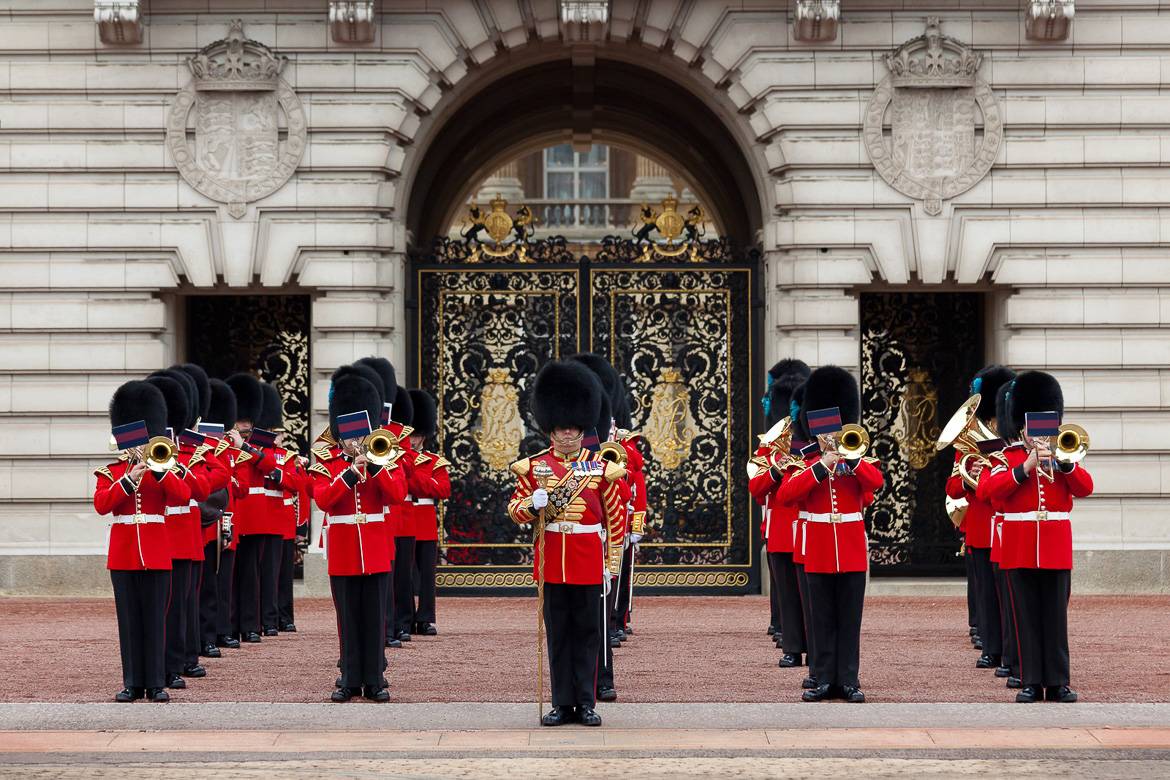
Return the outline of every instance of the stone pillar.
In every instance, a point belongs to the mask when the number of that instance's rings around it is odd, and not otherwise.
[[[476,202],[482,205],[489,202],[498,195],[506,200],[511,204],[518,204],[524,201],[525,195],[522,183],[519,178],[519,160],[513,160],[502,167],[485,180],[476,194]]]
[[[639,200],[649,203],[658,203],[668,196],[676,196],[677,192],[672,178],[668,170],[657,163],[645,157],[638,156],[636,162],[636,176],[629,197],[635,200]]]

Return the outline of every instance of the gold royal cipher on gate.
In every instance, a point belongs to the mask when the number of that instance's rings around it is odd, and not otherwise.
[[[686,255],[691,262],[699,262],[699,251],[702,238],[705,234],[706,213],[698,203],[688,209],[685,215],[678,211],[679,200],[669,195],[662,201],[660,214],[643,202],[638,213],[638,223],[634,225],[633,234],[635,242],[644,247],[636,262],[653,262],[655,257],[673,259]],[[656,231],[660,235],[660,239],[651,238],[651,233]]]
[[[519,206],[514,217],[507,212],[508,201],[498,194],[489,203],[490,210],[485,214],[478,204],[473,201],[468,208],[468,213],[464,218],[461,234],[466,244],[475,244],[467,259],[469,263],[481,262],[485,256],[495,259],[514,258],[516,262],[533,262],[528,256],[528,244],[537,221],[527,204]],[[481,236],[487,233],[488,242]]]

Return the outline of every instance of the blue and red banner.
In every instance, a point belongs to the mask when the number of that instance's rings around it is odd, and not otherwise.
[[[270,448],[274,446],[277,434],[271,431],[257,428],[253,428],[248,438],[248,443],[257,448]]]
[[[1061,416],[1059,412],[1053,411],[1031,412],[1025,414],[1025,431],[1030,438],[1040,437],[1049,437],[1058,435],[1061,422]]]
[[[118,449],[123,450],[144,445],[150,441],[150,436],[145,421],[142,420],[114,427],[112,433]]]
[[[842,428],[842,421],[839,407],[832,407],[823,409],[808,411],[806,417],[810,434],[814,436],[827,435],[839,432]]]
[[[338,415],[337,420],[338,433],[341,440],[364,438],[372,432],[368,411],[364,411]]]
[[[201,422],[197,425],[197,432],[207,437],[211,437],[217,439],[223,439],[225,432],[224,424]]]

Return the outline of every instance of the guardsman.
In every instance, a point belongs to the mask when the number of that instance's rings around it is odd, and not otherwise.
[[[415,560],[415,546],[413,509],[415,497],[412,492],[417,483],[414,466],[419,453],[412,448],[410,436],[414,432],[411,424],[414,414],[413,405],[409,391],[400,385],[395,388],[395,399],[384,427],[396,436],[403,451],[398,463],[408,483],[407,501],[389,508],[390,528],[393,535],[393,547],[394,567],[392,574],[393,624],[392,635],[398,642],[411,642],[411,628],[413,619],[414,601],[413,571]]]
[[[437,502],[450,498],[451,488],[448,469],[450,463],[442,455],[425,449],[427,440],[437,436],[437,403],[428,391],[412,388],[410,395],[413,410],[410,439],[411,449],[417,454],[414,463],[414,481],[410,489],[414,497],[413,516],[415,543],[415,568],[418,579],[417,603],[413,614],[411,633],[429,636],[436,635],[436,572],[438,560],[438,523]]]
[[[805,534],[808,514],[802,501],[797,504],[798,512],[793,528],[793,561],[796,574],[803,624],[805,631],[806,661],[810,672],[802,679],[802,688],[810,691],[818,686],[814,676],[816,649],[816,638],[812,630],[812,616],[805,560]],[[792,441],[790,446],[793,458],[788,467],[794,471],[801,468],[811,460],[819,459],[820,449],[818,444],[808,431],[803,414],[805,384],[801,383],[792,393],[789,412],[793,425]],[[778,646],[783,646],[781,636]]]
[[[97,478],[93,501],[97,514],[111,517],[107,563],[113,587],[117,618],[124,688],[114,696],[117,702],[128,702],[143,698],[157,702],[169,701],[166,684],[165,619],[172,562],[170,537],[164,521],[167,507],[187,507],[191,495],[190,484],[182,478],[181,468],[166,461],[148,460],[144,451],[154,437],[165,437],[167,409],[163,394],[152,382],[132,381],[120,386],[112,398],[109,411],[115,448],[125,452],[121,459],[95,471]]]
[[[1004,513],[1002,500],[998,498],[990,501],[994,514],[994,543],[993,550],[1002,616],[1004,651],[1000,666],[995,673],[997,677],[1007,677],[1006,688],[1017,689],[1023,687],[1020,678],[1019,647],[1014,610],[1012,603],[1011,590],[1006,571],[1002,568],[1003,531]],[[997,430],[1012,431],[1013,427],[1011,421],[1007,394],[1012,383],[1008,382],[1001,386],[996,395]],[[1008,443],[1002,438],[998,438],[987,446],[986,453],[990,459],[1006,465],[1008,461],[1002,450]],[[990,469],[983,469],[989,473]]]
[[[275,636],[276,626],[262,626],[262,568],[268,543],[280,544],[280,535],[267,532],[271,508],[266,481],[278,464],[270,448],[274,442],[265,440],[249,441],[262,413],[263,393],[259,380],[250,373],[235,373],[226,380],[236,397],[238,418],[233,429],[227,432],[227,437],[239,452],[234,458],[235,498],[232,521],[238,536],[233,590],[235,614],[241,641],[251,643],[262,642],[261,632]]]
[[[632,423],[627,406],[626,411],[615,411],[615,423],[619,426],[615,438],[626,450],[627,483],[631,494],[630,510],[628,518],[628,530],[621,570],[617,582],[618,591],[613,619],[618,638],[623,642],[634,633],[632,625],[634,561],[638,545],[648,530],[648,501],[646,492],[645,459],[641,449],[641,434],[629,429]]]
[[[238,630],[238,619],[233,616],[234,601],[232,593],[236,542],[232,520],[235,495],[238,485],[235,475],[235,460],[239,453],[226,437],[226,431],[234,426],[237,416],[236,398],[230,387],[220,379],[209,379],[210,400],[207,413],[196,428],[211,448],[211,454],[228,470],[228,482],[224,488],[210,491],[207,501],[201,503],[200,508],[205,561],[211,563],[211,571],[205,571],[204,589],[201,595],[200,619],[204,655],[215,658],[220,648],[238,649],[241,643],[234,635]]]
[[[802,413],[806,430],[823,441],[822,452],[805,460],[805,467],[782,481],[776,500],[786,504],[802,502],[807,514],[805,528],[805,567],[816,652],[814,656],[816,687],[803,692],[803,701],[819,701],[837,696],[855,704],[866,701],[859,682],[860,635],[868,557],[868,543],[862,510],[884,481],[875,459],[863,457],[864,448],[862,431],[852,431],[854,441],[850,442],[842,425],[856,425],[860,416],[860,398],[856,381],[848,371],[836,366],[824,366],[814,370],[805,384]]]
[[[145,380],[162,392],[167,408],[168,436],[176,447],[174,459],[181,479],[187,484],[189,495],[187,506],[168,506],[165,512],[165,524],[171,544],[172,564],[170,596],[166,616],[166,665],[167,687],[174,689],[187,688],[183,676],[202,677],[207,673],[200,665],[189,666],[188,647],[189,609],[191,601],[191,590],[195,585],[194,571],[201,566],[202,547],[196,544],[193,525],[198,526],[198,518],[192,515],[191,501],[205,500],[208,493],[208,483],[201,470],[188,468],[192,450],[183,455],[174,440],[175,433],[184,430],[191,414],[191,408],[185,385],[167,372],[156,372]]]
[[[623,543],[621,535],[626,510],[621,483],[626,473],[620,465],[600,459],[581,446],[586,430],[597,423],[603,391],[595,375],[580,362],[551,360],[538,372],[532,388],[532,415],[539,429],[551,439],[552,448],[511,465],[518,482],[507,507],[510,518],[518,524],[537,524],[534,545],[534,577],[543,589],[543,607],[552,689],[552,710],[542,717],[542,725],[555,726],[575,721],[591,727],[602,725],[595,709],[597,662],[603,638],[597,607],[611,578],[620,566]]]
[[[310,465],[314,500],[325,514],[324,539],[328,570],[338,624],[341,679],[331,698],[334,702],[345,702],[360,694],[377,703],[390,700],[382,673],[384,661],[386,579],[392,566],[388,538],[382,526],[386,520],[382,507],[402,504],[408,491],[403,471],[391,460],[381,464],[371,461],[364,443],[382,409],[382,397],[375,385],[358,375],[344,375],[333,382],[329,398],[330,426],[333,438],[342,444],[342,455]]]
[[[977,491],[985,500],[999,503],[1003,510],[1001,568],[1007,573],[1010,601],[1014,609],[1022,684],[1015,701],[1022,703],[1040,701],[1075,702],[1078,696],[1071,688],[1066,612],[1071,591],[1072,533],[1070,515],[1075,499],[1089,496],[1093,490],[1092,477],[1076,459],[1060,458],[1052,443],[1062,432],[1060,422],[1065,407],[1059,381],[1047,373],[1027,370],[1013,380],[1004,398],[1012,430],[999,430],[1000,435],[1013,441],[1003,452],[1008,463],[997,465],[980,480]]]
[[[807,648],[799,588],[793,556],[795,536],[795,524],[799,515],[799,505],[781,504],[777,499],[777,490],[786,473],[803,463],[792,450],[793,431],[791,413],[792,392],[807,380],[811,369],[802,361],[786,358],[771,368],[766,419],[770,422],[769,430],[759,438],[764,453],[756,456],[749,467],[749,490],[756,499],[765,501],[765,537],[771,580],[771,596],[780,603],[780,619],[774,623],[780,630],[783,654],[778,662],[782,669],[802,666]]]
[[[947,484],[947,493],[953,498],[966,498],[968,506],[963,522],[966,535],[966,543],[972,554],[975,580],[977,632],[982,644],[982,653],[976,663],[977,668],[999,668],[1003,649],[1003,641],[1000,608],[995,572],[991,558],[994,536],[993,512],[989,503],[976,497],[974,488],[966,484],[959,472],[959,465],[964,453],[956,451],[955,467]],[[1000,365],[990,365],[978,371],[971,383],[970,392],[981,396],[975,417],[995,430],[996,395],[1000,387],[1015,378],[1015,371]],[[983,466],[977,463],[970,469],[976,481]]]

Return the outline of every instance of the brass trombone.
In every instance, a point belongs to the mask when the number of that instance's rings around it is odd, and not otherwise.
[[[396,436],[390,431],[382,427],[371,432],[361,443],[361,449],[370,463],[384,467],[394,463],[404,453]]]
[[[609,461],[624,467],[628,461],[628,453],[624,446],[619,442],[615,441],[606,441],[600,445],[598,456],[603,460]]]
[[[1087,455],[1090,445],[1090,440],[1086,430],[1077,424],[1061,424],[1055,437],[1048,437],[1052,451],[1052,459],[1037,464],[1037,472],[1049,482],[1054,480],[1054,469],[1053,462],[1060,464],[1072,464],[1079,463]]]
[[[844,425],[834,438],[835,451],[843,458],[850,460],[861,458],[867,450],[870,443],[870,436],[864,428],[857,424],[850,423]]]
[[[155,436],[148,441],[144,448],[143,459],[148,469],[157,473],[165,473],[176,465],[175,456],[177,449],[173,441],[166,436]]]
[[[958,464],[958,471],[964,483],[973,490],[977,485],[977,479],[973,472],[975,463],[986,466],[991,462],[980,451],[978,446],[980,442],[997,438],[995,433],[978,418],[976,413],[982,397],[978,393],[969,397],[952,416],[942,431],[936,444],[938,452],[952,445],[962,454]]]

